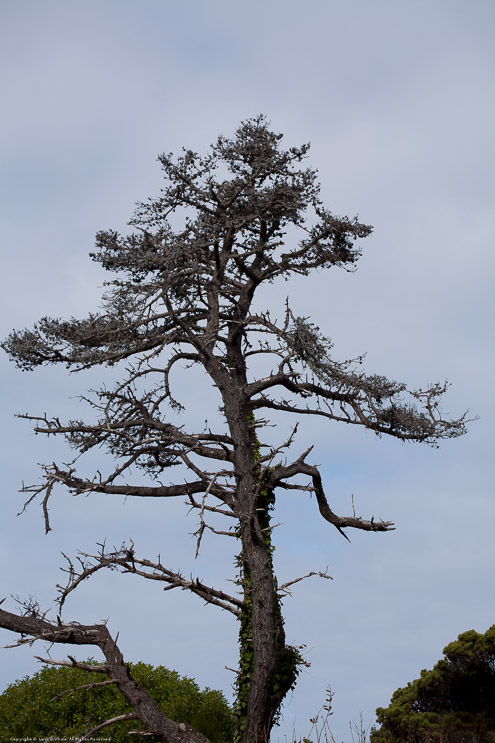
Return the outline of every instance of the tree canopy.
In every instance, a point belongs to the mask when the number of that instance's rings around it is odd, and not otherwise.
[[[390,705],[386,708],[377,708],[377,719],[381,727],[371,734],[371,743],[438,743],[493,743],[495,739],[495,624],[483,634],[470,630],[459,635],[457,640],[446,646],[443,651],[444,657],[430,670],[422,670],[419,678],[394,692]]]
[[[198,550],[205,529],[233,539],[238,592],[234,594],[171,570],[159,558],[141,557],[133,541],[112,549],[103,546],[67,559],[68,583],[60,588],[59,612],[74,589],[99,570],[114,569],[189,591],[209,603],[231,612],[239,621],[240,660],[236,683],[237,741],[267,741],[287,693],[294,686],[303,661],[299,649],[286,643],[280,598],[304,575],[279,585],[274,572],[271,515],[276,500],[291,490],[305,497],[314,494],[321,517],[348,539],[347,529],[387,532],[394,524],[356,515],[341,516],[332,509],[318,466],[311,460],[311,449],[297,449],[297,422],[304,417],[321,417],[399,439],[436,445],[440,440],[459,436],[466,431],[466,416],[451,420],[442,415],[439,403],[447,383],[410,391],[404,383],[362,371],[362,359],[339,361],[332,356],[332,344],[308,318],[295,315],[288,300],[280,318],[256,303],[260,286],[317,270],[336,268],[354,271],[361,249],[356,241],[371,235],[372,228],[355,218],[334,216],[322,203],[316,170],[303,166],[310,146],[281,148],[282,135],[272,132],[264,116],[243,122],[231,139],[220,136],[204,157],[187,149],[177,158],[165,153],[159,157],[166,182],[159,196],[137,206],[128,236],[109,230],[98,232],[93,257],[110,275],[101,309],[80,320],[43,317],[31,330],[14,331],[2,345],[21,369],[30,370],[42,364],[64,364],[74,372],[103,365],[116,366],[121,380],[84,398],[91,409],[88,419],[61,420],[55,416],[25,414],[39,434],[63,437],[76,452],[71,464],[43,464],[42,482],[23,488],[29,500],[41,499],[46,530],[50,531],[49,502],[54,487],[64,486],[71,494],[99,493],[141,498],[183,498],[199,517]],[[148,730],[173,742],[178,734],[175,721],[165,718],[139,686],[132,683],[117,644],[103,625],[69,627],[60,620],[52,621],[29,605],[23,617],[0,609],[0,627],[53,642],[98,645],[122,692]],[[215,389],[221,414],[214,421],[187,428],[174,416],[182,407],[175,374],[190,366],[200,367]],[[80,474],[80,457],[96,448],[108,451],[108,469],[88,477]],[[275,443],[268,416],[284,413],[294,422],[290,435],[286,428]],[[145,482],[133,476],[137,468],[147,476]]]

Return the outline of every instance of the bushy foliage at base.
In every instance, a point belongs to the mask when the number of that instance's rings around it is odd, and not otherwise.
[[[471,630],[463,633],[443,650],[444,656],[431,670],[423,670],[419,679],[394,692],[390,705],[386,708],[377,708],[377,718],[382,728],[372,731],[370,743],[495,743],[495,624],[484,635]]]
[[[107,677],[101,673],[92,673],[75,668],[44,666],[40,671],[10,685],[0,696],[0,741],[16,738],[46,738],[53,736],[69,739],[81,736],[88,727],[95,727],[106,720],[132,711],[114,684],[70,691],[79,687],[104,681]],[[233,738],[233,726],[231,710],[221,692],[208,689],[201,690],[195,681],[161,666],[155,667],[142,663],[129,664],[133,677],[142,684],[170,718],[193,726],[205,735],[214,743],[230,743]],[[139,721],[131,720],[114,724],[101,730],[99,737],[114,743],[129,743],[128,731],[141,729]],[[154,742],[154,737],[133,735],[132,740]]]

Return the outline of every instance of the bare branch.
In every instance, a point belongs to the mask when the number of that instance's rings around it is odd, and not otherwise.
[[[350,542],[349,538],[343,529],[348,527],[368,531],[389,531],[395,528],[392,522],[388,522],[381,520],[375,521],[373,517],[369,520],[354,516],[346,517],[337,516],[329,507],[323,487],[320,473],[317,468],[311,465],[307,464],[304,460],[309,452],[304,452],[298,460],[291,465],[286,466],[282,466],[273,471],[269,480],[270,486],[276,486],[283,480],[301,474],[310,476],[312,480],[312,490],[315,494],[320,512],[323,518],[336,527],[339,532]]]
[[[91,673],[99,673],[110,674],[112,669],[111,665],[105,664],[89,664],[78,662],[73,656],[68,655],[70,661],[58,660],[54,660],[50,658],[44,658],[40,656],[33,656],[42,663],[60,667],[76,668]],[[59,626],[74,626],[69,624],[63,624],[59,621]],[[113,680],[112,683],[118,683],[117,681]],[[109,683],[107,681],[100,683]],[[75,626],[82,626],[77,624]]]
[[[114,685],[120,683],[115,679],[108,679],[108,680],[86,684],[63,691],[51,698],[50,701],[55,701],[60,699],[65,696],[75,693],[76,691],[111,685]]]
[[[285,593],[289,595],[292,595],[288,588],[293,585],[306,579],[311,577],[316,576],[324,579],[333,580],[332,576],[329,576],[327,572],[328,568],[324,571],[311,571],[307,574],[296,578],[286,582],[278,587],[277,591]]]
[[[195,501],[192,494],[188,492],[188,501],[185,502],[191,504],[191,511],[193,508],[198,509],[202,509],[203,511],[207,511],[220,514],[227,517],[232,518],[236,518],[235,514],[230,511],[216,507],[208,505],[204,503],[199,503]]]
[[[116,723],[124,721],[131,720],[139,719],[138,715],[134,713],[129,713],[120,715],[113,718],[109,719],[102,723],[92,728],[85,733],[82,737],[77,739],[76,743],[83,743],[89,740],[98,732],[103,729]],[[143,735],[143,731],[135,731],[139,732]]]
[[[169,570],[160,563],[136,557],[134,551],[134,543],[128,547],[124,545],[118,550],[107,552],[104,544],[100,545],[100,552],[96,555],[79,552],[81,568],[77,570],[71,560],[65,554],[64,556],[68,563],[68,568],[64,570],[68,575],[68,581],[66,586],[57,586],[59,590],[58,604],[62,607],[70,593],[76,589],[82,582],[99,571],[107,568],[112,569],[118,567],[125,574],[134,574],[150,580],[166,583],[165,591],[177,588],[187,590],[203,599],[206,603],[210,603],[228,611],[238,617],[244,605],[242,601],[222,591],[207,585],[198,579],[186,579],[180,573]]]

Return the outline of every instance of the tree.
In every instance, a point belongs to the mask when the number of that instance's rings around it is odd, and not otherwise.
[[[101,365],[116,365],[123,378],[113,389],[103,388],[87,399],[97,420],[61,422],[57,417],[26,415],[40,434],[65,437],[77,456],[102,446],[119,463],[107,473],[88,478],[79,475],[75,465],[45,464],[42,483],[24,488],[30,499],[41,498],[47,532],[50,528],[48,505],[54,486],[63,485],[74,495],[91,492],[136,497],[166,498],[183,497],[199,513],[198,549],[205,528],[234,538],[240,595],[234,595],[174,572],[159,561],[139,556],[132,542],[110,551],[102,544],[94,554],[79,554],[79,563],[68,558],[68,584],[60,589],[60,611],[69,595],[88,576],[109,568],[163,582],[169,588],[182,588],[238,617],[240,658],[236,684],[237,741],[267,741],[286,694],[294,686],[303,661],[299,649],[286,644],[280,599],[290,584],[278,586],[272,562],[272,512],[276,497],[290,490],[315,495],[320,515],[344,537],[348,528],[374,532],[392,530],[393,523],[337,514],[330,507],[318,467],[310,461],[311,449],[291,455],[300,416],[316,416],[369,429],[376,434],[435,445],[439,440],[464,434],[467,419],[444,420],[438,405],[447,385],[437,383],[423,390],[408,391],[405,384],[362,372],[361,360],[338,362],[331,357],[332,344],[307,318],[295,316],[288,302],[281,323],[254,303],[259,288],[274,281],[333,267],[353,271],[360,252],[355,240],[367,237],[373,229],[355,219],[335,217],[321,203],[316,171],[301,166],[310,145],[281,149],[282,135],[271,132],[263,116],[242,123],[232,139],[220,136],[205,157],[188,150],[179,157],[160,155],[166,183],[159,197],[139,205],[130,223],[135,232],[125,237],[112,230],[97,233],[94,260],[115,276],[108,284],[101,311],[82,320],[41,319],[32,330],[14,331],[2,345],[21,369],[30,370],[42,364],[64,364],[75,372]],[[59,643],[99,645],[107,660],[103,667],[114,679],[146,729],[170,741],[199,740],[188,727],[188,739],[131,678],[118,647],[105,626],[69,626],[50,620],[28,605],[24,616],[1,611],[0,627]],[[213,383],[220,404],[220,420],[191,431],[174,422],[173,413],[182,407],[174,391],[174,373],[185,365],[199,366]],[[286,440],[270,441],[266,427],[268,414],[293,416],[295,427]],[[140,468],[149,476],[146,484],[132,481],[131,468]],[[161,479],[174,467],[174,484],[162,484]],[[207,518],[224,519],[231,526],[215,527]]]
[[[420,678],[395,691],[388,708],[377,708],[377,719],[381,726],[371,734],[371,743],[398,743],[402,741],[409,743],[493,743],[495,739],[495,624],[484,635],[471,630],[459,635],[457,640],[446,646],[443,651],[444,657],[430,670],[422,670]]]
[[[87,729],[87,721],[91,720],[92,728],[108,719],[117,719],[112,727],[103,736],[114,743],[128,743],[130,730],[136,729],[136,722],[132,717],[133,711],[108,677],[103,679],[100,673],[65,667],[45,666],[31,677],[27,677],[12,684],[0,695],[0,740],[34,737],[47,739],[53,735],[73,740],[83,737]],[[231,743],[233,734],[232,712],[221,692],[207,689],[201,691],[197,683],[163,667],[155,667],[142,663],[130,664],[131,674],[151,695],[166,715],[192,725],[206,735],[214,743]],[[97,663],[90,659],[85,662],[89,668]]]

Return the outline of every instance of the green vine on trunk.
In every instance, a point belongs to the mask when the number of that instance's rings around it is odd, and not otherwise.
[[[235,743],[241,743],[245,729],[249,690],[253,671],[254,657],[252,615],[252,579],[247,559],[242,553],[236,558],[240,573],[236,582],[243,588],[244,607],[241,613],[239,636],[240,655],[238,675],[235,683],[236,699],[234,710],[237,721]],[[276,665],[273,678],[271,704],[273,712],[273,724],[277,724],[280,714],[281,705],[286,695],[295,685],[302,666],[307,664],[301,654],[302,648],[286,644],[284,624],[281,608],[281,599],[277,591],[276,579],[274,578],[273,588],[276,635]],[[259,528],[263,536],[273,576],[273,562],[272,557],[274,550],[271,537],[271,516],[275,503],[275,495],[273,489],[260,487],[256,505],[256,512]],[[255,461],[260,459],[260,444],[255,431],[255,417],[251,413],[247,419],[253,431],[253,452]],[[265,479],[274,469],[266,470],[263,475],[257,466],[255,474],[258,483],[262,485],[261,478]]]

